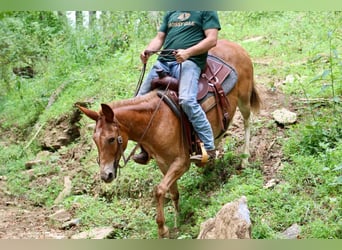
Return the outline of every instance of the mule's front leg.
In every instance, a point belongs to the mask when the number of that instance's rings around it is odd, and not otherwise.
[[[158,227],[158,232],[159,238],[169,238],[169,230],[167,226],[165,225],[164,208],[164,198],[167,191],[167,189],[164,185],[160,184],[156,187],[156,188],[155,192],[157,204],[157,215],[156,220]]]
[[[164,238],[169,237],[169,229],[165,226],[164,207],[164,200],[166,192],[170,190],[172,199],[174,204],[177,211],[179,206],[178,203],[179,195],[176,182],[184,173],[184,172],[188,170],[190,163],[187,158],[178,157],[174,159],[174,161],[169,168],[162,168],[163,165],[160,161],[158,164],[160,168],[164,175],[164,177],[160,183],[156,188],[155,192],[157,205],[157,216],[156,221],[158,225],[158,233],[160,238]]]

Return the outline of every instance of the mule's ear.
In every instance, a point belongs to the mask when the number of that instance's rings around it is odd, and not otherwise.
[[[77,104],[76,105],[79,109],[82,112],[91,119],[95,121],[97,121],[100,115],[96,111],[90,110]]]
[[[107,122],[113,122],[114,120],[114,113],[110,106],[106,104],[101,104],[102,112],[104,115]]]

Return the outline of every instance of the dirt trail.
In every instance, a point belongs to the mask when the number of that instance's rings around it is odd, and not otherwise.
[[[57,239],[64,238],[68,238],[72,232],[60,230],[57,226],[52,223],[49,217],[57,208],[48,209],[43,207],[39,207],[29,204],[24,200],[15,199],[6,193],[6,179],[0,176],[0,239],[47,239],[52,238]],[[275,126],[271,114],[276,108],[287,107],[291,104],[282,93],[276,90],[274,91],[260,84],[258,87],[261,98],[264,103],[261,113],[253,117],[252,121],[251,156],[251,160],[257,160],[262,162],[262,170],[264,175],[265,183],[275,178],[277,172],[281,165],[281,161],[283,156],[278,138],[283,137],[284,129],[280,127]],[[232,125],[229,129],[231,136],[236,137],[240,140],[243,138],[243,129],[241,116],[238,111]]]
[[[0,199],[0,239],[61,239],[66,238],[65,231],[60,230],[54,227],[49,219],[49,215],[51,215],[52,211],[45,208],[37,207],[27,204],[23,200],[19,200],[11,199],[11,197],[1,194]],[[3,181],[0,185],[4,185]]]

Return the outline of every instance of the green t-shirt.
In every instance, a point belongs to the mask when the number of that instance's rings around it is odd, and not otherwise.
[[[204,30],[215,28],[219,30],[221,29],[217,13],[216,11],[170,11],[165,14],[161,27],[160,26],[159,31],[164,32],[166,35],[165,41],[163,47],[165,49],[186,49],[198,43],[205,38]],[[202,70],[205,66],[208,52],[203,54],[191,57],[188,59],[194,61]],[[158,60],[165,61],[174,61],[176,57],[172,56],[159,56]]]

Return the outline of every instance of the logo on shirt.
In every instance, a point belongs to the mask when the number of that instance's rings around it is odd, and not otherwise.
[[[182,21],[182,22],[188,19],[190,19],[188,18],[192,15],[189,13],[182,13],[178,16],[178,20]]]
[[[191,14],[187,12],[183,13],[181,13],[177,18],[178,21],[172,21],[168,23],[168,27],[170,28],[175,27],[180,27],[191,26],[195,26],[195,22],[193,21],[187,20],[190,18]]]

